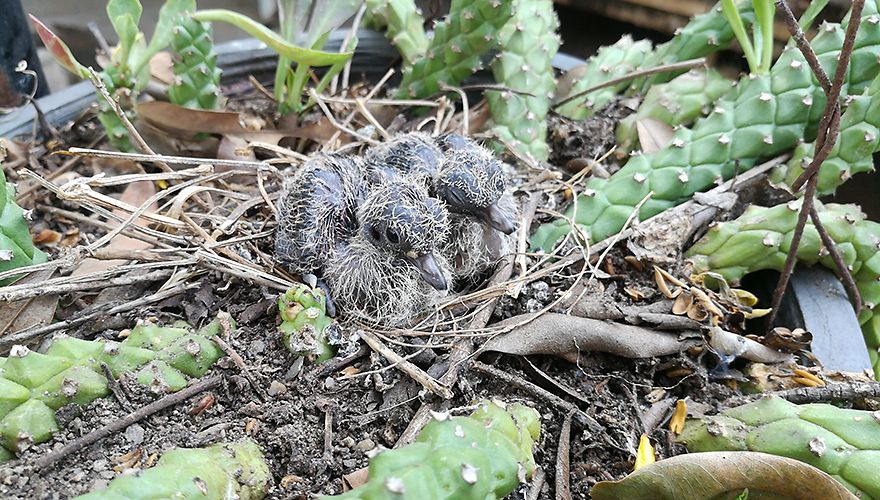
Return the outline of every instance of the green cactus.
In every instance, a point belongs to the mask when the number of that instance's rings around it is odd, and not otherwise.
[[[740,280],[745,274],[765,269],[782,270],[787,255],[801,205],[799,200],[770,208],[751,206],[738,219],[713,226],[702,239],[689,249],[687,255],[697,272],[710,271],[719,273],[731,282]],[[822,204],[815,202],[819,217],[850,268],[865,305],[859,318],[876,376],[880,380],[880,361],[877,354],[880,349],[880,316],[873,312],[880,302],[880,224],[865,220],[859,208],[851,205]],[[809,265],[819,263],[832,269],[836,268],[812,223],[808,219],[797,254],[798,262]]]
[[[713,112],[690,128],[679,128],[670,145],[652,154],[633,157],[626,165],[609,179],[591,178],[582,194],[566,214],[582,225],[592,241],[598,241],[618,232],[639,202],[653,191],[652,197],[640,208],[639,217],[644,220],[689,199],[694,194],[755,165],[760,159],[773,156],[794,148],[801,140],[814,138],[826,98],[799,50],[789,45],[767,75],[743,77],[736,89],[717,101]],[[859,94],[877,76],[880,66],[876,54],[880,48],[880,18],[877,0],[866,3],[847,78],[846,93]],[[811,43],[826,71],[833,74],[844,35],[841,25],[826,23]],[[532,239],[532,246],[549,252],[570,229],[563,219],[539,227]]]
[[[546,161],[549,154],[546,138],[547,132],[546,117],[556,85],[552,63],[552,59],[559,48],[560,40],[556,33],[559,23],[554,11],[552,0],[515,0],[513,4],[514,14],[501,33],[504,48],[491,65],[497,83],[514,92],[491,91],[486,94],[492,117],[491,130],[494,135],[524,155],[540,161]]]
[[[191,378],[202,377],[223,353],[209,338],[220,331],[219,318],[195,333],[188,328],[175,328],[144,324],[136,326],[125,340],[118,342],[101,340],[91,341],[67,337],[55,338],[43,354],[18,346],[14,347],[8,358],[0,358],[0,445],[8,452],[20,451],[33,444],[47,441],[58,428],[54,411],[68,404],[85,405],[108,394],[107,381],[100,365],[106,364],[115,377],[128,377],[159,392],[174,392],[185,387]],[[12,455],[0,451],[0,457]]]
[[[849,103],[840,121],[840,137],[828,157],[823,163],[818,175],[817,193],[821,196],[833,194],[837,187],[857,173],[873,171],[874,167],[872,154],[880,150],[880,79],[877,79],[863,95],[849,97]],[[798,145],[788,163],[776,169],[773,173],[774,180],[792,184],[812,160],[815,150],[815,143],[806,143]]]
[[[649,89],[637,111],[621,120],[616,130],[617,154],[627,154],[639,148],[639,139],[636,122],[648,118],[660,121],[673,127],[690,125],[696,119],[707,114],[712,104],[725,93],[731,89],[732,82],[713,70],[698,71],[694,70],[683,74],[666,83],[656,84]]]
[[[423,26],[424,20],[414,0],[367,0],[367,24],[376,29],[385,29],[385,35],[397,48],[403,58],[404,65],[412,65],[427,52],[429,42]]]
[[[511,18],[513,14],[512,2],[499,0],[453,0],[447,17],[435,27],[434,33],[424,57],[404,69],[402,82],[396,94],[396,98],[420,98],[439,92],[444,84],[455,86],[481,67],[481,56],[500,43],[497,36],[502,28]]]
[[[814,404],[796,405],[775,396],[766,396],[756,402],[729,409],[716,416],[688,420],[677,441],[686,445],[690,452],[729,451],[751,451],[769,453],[802,461],[824,471],[836,479],[859,498],[880,499],[880,482],[877,475],[880,470],[880,421],[876,412],[842,409],[829,404]]]
[[[38,264],[47,261],[47,255],[34,246],[23,210],[15,203],[15,188],[11,183],[7,183],[2,167],[0,167],[0,272],[34,264]],[[12,277],[0,281],[0,286],[8,285],[20,277]],[[0,145],[0,162],[5,156],[5,152]]]
[[[316,288],[311,288],[303,284],[297,284],[278,298],[279,311],[282,322],[279,327],[285,347],[294,354],[308,357],[310,361],[320,363],[329,359],[335,355],[335,349],[329,342],[329,338],[337,334],[340,326],[326,314],[326,297],[323,290]]]
[[[105,489],[78,496],[76,500],[142,500],[162,498],[212,500],[221,500],[232,498],[243,500],[257,500],[264,497],[271,478],[269,468],[257,443],[248,438],[235,443],[216,444],[206,448],[176,448],[164,453],[156,465],[135,475],[124,475],[113,479]]]
[[[171,47],[175,55],[174,66],[175,80],[168,90],[170,102],[185,107],[210,110],[217,108],[220,92],[220,71],[216,64],[218,55],[214,52],[213,31],[210,23],[198,21],[188,16],[184,16],[173,30],[174,35],[171,41]]]
[[[492,402],[483,401],[471,416],[436,419],[425,426],[414,443],[395,450],[384,451],[369,461],[369,481],[364,485],[334,498],[342,500],[390,498],[442,500],[446,499],[477,500],[500,499],[511,493],[518,483],[531,476],[535,469],[532,448],[540,433],[539,415],[534,409],[518,404],[508,405],[506,410]]]
[[[676,32],[672,39],[652,49],[649,41],[634,42],[628,35],[613,45],[600,49],[597,54],[589,59],[581,77],[566,95],[574,95],[585,90],[643,68],[651,68],[702,57],[727,47],[734,38],[734,32],[717,5],[708,12],[694,17],[687,25]],[[559,107],[557,111],[565,116],[575,119],[585,119],[608,104],[614,96],[625,90],[630,93],[644,92],[655,84],[667,82],[685,70],[665,72],[621,83],[592,92]],[[752,3],[747,0],[739,0],[738,5],[745,25],[750,25],[753,19]],[[567,96],[557,96],[561,99]]]

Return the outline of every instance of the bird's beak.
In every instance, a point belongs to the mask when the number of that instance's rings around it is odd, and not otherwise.
[[[444,275],[440,269],[436,259],[432,253],[426,253],[420,256],[408,255],[410,261],[419,271],[423,279],[434,288],[440,291],[445,291],[448,287],[447,281]]]
[[[515,223],[500,209],[497,203],[493,203],[479,212],[479,216],[491,227],[500,231],[506,234],[512,234],[516,229]]]

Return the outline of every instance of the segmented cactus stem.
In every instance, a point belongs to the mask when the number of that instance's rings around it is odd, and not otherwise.
[[[403,58],[405,65],[412,65],[425,54],[428,48],[429,42],[423,26],[424,20],[414,0],[367,0],[367,24],[377,29],[384,29],[386,36],[397,48]]]
[[[174,67],[175,80],[168,90],[171,102],[184,107],[209,110],[217,108],[220,94],[220,71],[217,65],[217,56],[214,51],[213,32],[210,23],[198,21],[186,15],[174,29],[171,47],[174,52]]]
[[[302,284],[298,284],[280,296],[278,302],[279,311],[282,321],[279,327],[285,347],[294,354],[305,356],[311,361],[319,363],[327,360],[334,356],[336,349],[330,344],[330,339],[338,339],[341,333],[338,324],[329,317],[326,312],[326,297],[322,289],[312,288]]]
[[[12,184],[7,182],[2,168],[0,168],[0,272],[6,271],[34,264],[38,264],[47,261],[47,255],[35,247],[29,230],[24,210],[15,203],[15,188]],[[0,286],[7,285],[20,277],[13,277],[0,281]],[[5,155],[2,145],[0,145],[0,163],[4,159]]]
[[[559,25],[551,0],[514,0],[514,15],[505,27],[501,36],[504,48],[492,64],[495,81],[511,91],[486,93],[492,117],[491,132],[503,142],[524,155],[540,161],[546,161],[549,154],[546,142],[547,126],[545,121],[556,85],[551,61],[560,46],[560,39],[556,33]]]
[[[499,44],[498,34],[503,26],[509,21],[513,13],[512,2],[499,0],[453,0],[447,17],[435,27],[433,36],[424,57],[404,69],[403,80],[396,94],[396,98],[420,98],[442,91],[444,85],[456,86],[482,66],[481,57]]]

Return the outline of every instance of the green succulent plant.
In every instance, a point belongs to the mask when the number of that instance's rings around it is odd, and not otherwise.
[[[294,354],[308,357],[311,361],[319,363],[327,360],[335,355],[336,349],[329,343],[329,338],[337,333],[339,326],[326,314],[326,297],[322,289],[312,288],[302,284],[297,284],[279,297],[278,302],[279,311],[282,322],[279,327],[285,347]]]
[[[412,65],[427,52],[429,41],[424,29],[424,20],[414,0],[366,0],[366,24],[375,29],[384,29],[387,38],[393,43],[400,53],[406,65]]]
[[[582,227],[591,241],[598,241],[618,232],[638,205],[649,193],[653,193],[637,214],[642,221],[689,199],[692,195],[755,165],[761,160],[793,149],[804,139],[813,140],[825,102],[825,94],[814,78],[800,51],[789,45],[767,74],[745,76],[735,88],[716,102],[712,112],[689,128],[680,128],[669,145],[654,153],[632,157],[623,168],[607,179],[591,178],[576,203],[565,214]],[[870,0],[865,6],[851,64],[847,73],[845,93],[860,94],[880,72],[876,53],[880,44],[880,27],[877,0]],[[837,63],[837,55],[843,43],[844,26],[826,22],[811,43],[826,71],[832,73]],[[532,237],[532,247],[549,252],[570,229],[566,221],[558,220],[541,226]]]
[[[217,108],[220,94],[220,70],[217,66],[217,56],[214,51],[213,32],[210,23],[198,21],[189,16],[184,16],[173,30],[174,35],[171,41],[171,47],[175,57],[173,66],[175,79],[168,89],[169,98],[172,103],[185,107],[210,110]]]
[[[199,21],[225,22],[234,25],[263,42],[279,55],[275,79],[274,92],[281,114],[300,113],[310,106],[311,100],[304,97],[304,92],[309,80],[311,67],[329,67],[315,87],[315,92],[322,92],[350,59],[357,44],[357,38],[353,36],[343,52],[335,53],[322,51],[331,31],[339,27],[357,12],[364,0],[278,0],[280,34],[241,14],[226,9],[213,9],[198,11],[193,17]],[[290,67],[292,63],[296,63],[295,69]]]
[[[101,340],[89,341],[65,336],[54,339],[44,353],[32,351],[22,346],[15,346],[7,358],[0,358],[0,445],[11,453],[23,450],[31,445],[47,441],[58,428],[54,411],[68,404],[85,405],[108,394],[107,381],[103,373],[102,364],[106,364],[115,378],[127,377],[160,393],[177,391],[185,387],[191,378],[198,378],[205,374],[224,353],[209,339],[220,332],[219,318],[195,333],[187,327],[162,327],[150,324],[141,324],[132,329],[127,338],[121,342]]]
[[[436,418],[425,426],[414,443],[398,449],[384,451],[369,460],[369,482],[344,494],[332,497],[341,500],[392,498],[419,500],[486,500],[503,498],[512,492],[519,483],[532,475],[536,465],[531,451],[540,434],[539,414],[534,409],[518,404],[508,404],[506,409],[490,401],[482,401],[471,416]]]
[[[143,8],[138,0],[108,0],[106,10],[108,17],[120,41],[110,56],[110,63],[99,75],[110,96],[119,102],[123,110],[134,118],[133,108],[139,94],[149,82],[149,61],[154,55],[168,46],[173,36],[175,27],[184,14],[195,10],[195,0],[166,0],[160,11],[152,39],[147,44],[145,34],[138,29]],[[50,53],[67,70],[83,79],[90,79],[89,70],[75,59],[66,44],[43,23],[31,15],[32,22],[39,36]],[[101,110],[98,117],[105,130],[112,145],[123,151],[133,150],[126,128],[107,102],[99,98]]]
[[[775,396],[766,396],[756,402],[726,410],[718,415],[688,420],[676,441],[686,445],[690,452],[729,451],[750,451],[768,453],[803,461],[831,475],[859,498],[880,499],[880,482],[877,475],[880,470],[880,420],[875,412],[844,409],[828,404],[814,404],[796,405]]]
[[[15,188],[12,184],[7,182],[2,168],[0,168],[0,273],[21,267],[47,262],[48,256],[34,246],[25,215],[24,211],[15,203]],[[8,285],[21,277],[12,277],[0,281],[0,286]],[[0,163],[6,154],[0,145]]]
[[[235,443],[216,444],[205,448],[176,448],[166,452],[154,466],[134,475],[122,475],[112,480],[105,489],[78,496],[75,500],[143,500],[163,498],[182,500],[223,500],[233,498],[244,500],[257,500],[264,497],[271,480],[269,468],[257,443],[250,439],[245,439]]]

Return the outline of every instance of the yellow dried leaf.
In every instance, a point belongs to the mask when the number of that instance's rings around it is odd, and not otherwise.
[[[772,311],[772,308],[768,308],[764,309],[754,309],[749,312],[743,311],[744,319],[752,319],[764,317]]]
[[[806,379],[818,385],[824,386],[825,384],[824,380],[823,380],[814,374],[805,370],[801,369],[793,369],[794,374],[799,376],[795,378],[801,378]]]
[[[634,471],[636,471],[643,467],[653,464],[656,460],[655,459],[654,449],[647,435],[641,434],[636,460],[634,467]]]
[[[758,303],[758,298],[753,294],[746,290],[733,288],[735,289],[731,289],[738,302],[744,306],[751,307]]]
[[[676,403],[676,408],[669,422],[669,430],[676,435],[682,432],[685,423],[687,412],[687,406],[685,400],[679,399]]]
[[[809,387],[817,387],[825,384],[823,383],[819,383],[811,379],[806,378],[802,377],[793,377],[792,380],[802,385]]]
[[[684,292],[679,295],[674,302],[672,310],[673,314],[680,315],[687,313],[691,307],[693,303],[693,296],[688,292]]]

